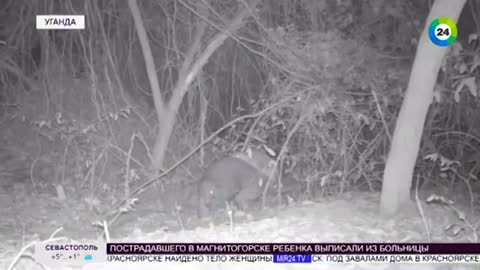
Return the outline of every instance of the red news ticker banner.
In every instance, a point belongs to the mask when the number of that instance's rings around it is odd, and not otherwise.
[[[255,255],[270,254],[307,254],[330,255],[369,255],[377,254],[396,255],[405,254],[410,255],[433,254],[439,255],[446,254],[460,254],[467,255],[480,254],[480,244],[462,243],[445,243],[443,244],[437,243],[343,243],[107,243],[106,250],[107,255],[164,255],[173,254],[196,255],[212,254],[223,255],[239,255],[250,254]]]

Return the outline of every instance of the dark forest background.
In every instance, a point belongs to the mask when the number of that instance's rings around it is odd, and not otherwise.
[[[248,140],[251,145],[265,145],[277,153],[284,149],[281,167],[285,189],[295,198],[313,198],[342,193],[351,190],[378,191],[396,117],[400,107],[419,36],[423,28],[431,1],[328,0],[324,1],[294,0],[265,0],[260,2],[243,23],[212,55],[193,81],[180,104],[162,168],[167,168],[187,154],[205,138],[233,119],[273,107],[261,114],[238,122],[226,129],[144,195],[143,200],[155,200],[157,209],[177,211],[176,204],[188,204],[188,187],[211,161],[226,153],[237,150]],[[0,137],[2,148],[0,159],[1,189],[19,198],[42,194],[75,203],[79,211],[103,213],[156,173],[151,158],[156,135],[160,128],[142,50],[127,1],[5,1],[0,11]],[[480,4],[470,0],[463,11],[459,24],[459,40],[451,49],[442,69],[425,128],[420,156],[417,166],[422,186],[455,197],[454,188],[464,189],[464,183],[473,191],[480,175],[480,115],[477,86],[480,60],[478,43]],[[139,7],[150,45],[163,99],[169,100],[179,80],[186,79],[181,71],[193,43],[198,45],[200,53],[244,6],[242,1],[176,1],[138,1]],[[85,14],[87,28],[79,31],[41,31],[34,28],[37,14]],[[205,25],[198,44],[194,41],[199,22]]]

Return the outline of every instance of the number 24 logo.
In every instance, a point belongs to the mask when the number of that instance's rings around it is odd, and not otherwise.
[[[443,28],[438,28],[437,31],[437,36],[449,36],[450,34],[449,28],[441,29]]]

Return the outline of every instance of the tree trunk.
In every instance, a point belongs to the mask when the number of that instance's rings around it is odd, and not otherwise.
[[[409,82],[403,103],[397,120],[394,134],[383,178],[380,210],[382,214],[389,216],[396,214],[402,206],[407,205],[410,200],[410,192],[412,183],[413,171],[419,150],[422,133],[428,109],[433,97],[433,89],[436,82],[439,69],[441,66],[442,60],[447,51],[447,47],[440,47],[433,44],[429,38],[428,29],[431,22],[438,17],[448,17],[455,21],[457,21],[466,0],[436,0],[432,7],[419,41],[416,55],[411,72]]]

